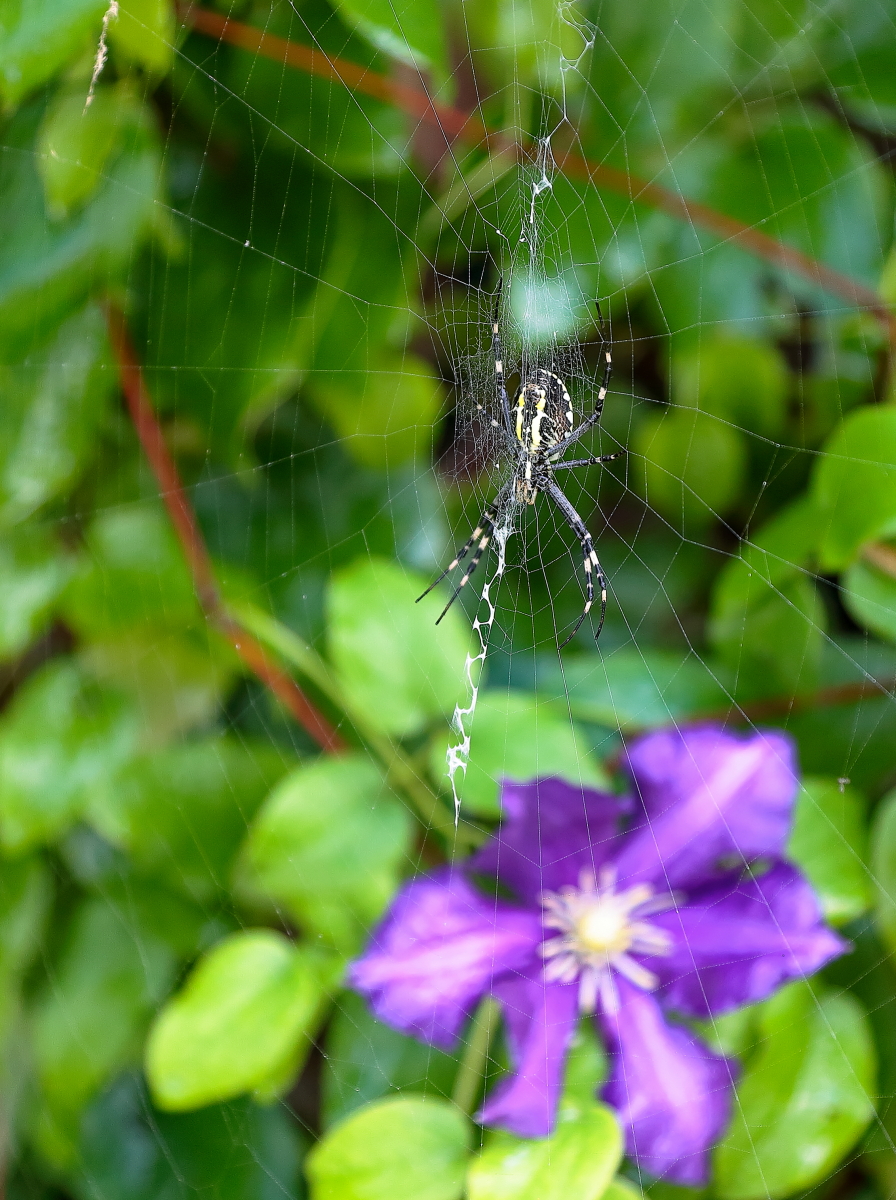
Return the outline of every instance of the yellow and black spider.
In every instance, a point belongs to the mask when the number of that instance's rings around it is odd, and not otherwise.
[[[512,406],[507,395],[499,325],[500,288],[492,321],[492,343],[498,416],[490,422],[499,431],[514,462],[513,474],[486,509],[473,533],[443,572],[418,599],[418,603],[463,560],[473,545],[478,543],[468,567],[438,619],[439,623],[469,580],[489,544],[495,528],[501,526],[515,502],[533,504],[541,491],[551,498],[578,539],[583,552],[586,598],[584,609],[561,648],[574,637],[594,603],[594,575],[600,590],[601,615],[594,639],[599,637],[607,611],[607,583],[587,527],[553,477],[556,471],[612,461],[622,456],[626,451],[575,460],[559,461],[562,455],[599,421],[607,392],[612,366],[611,352],[604,338],[604,368],[594,411],[576,427],[571,399],[563,378],[552,370],[536,366],[523,380]],[[598,301],[597,308],[602,329],[603,323]],[[483,404],[476,405],[480,412],[485,411]]]

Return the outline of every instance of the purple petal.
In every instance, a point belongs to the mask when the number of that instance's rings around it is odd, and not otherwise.
[[[747,737],[734,736],[713,727],[678,731],[658,731],[638,740],[626,755],[643,808],[643,820],[630,835],[618,857],[619,878],[628,882],[647,881],[673,888],[699,884],[718,874],[717,863],[727,859],[739,865],[764,855],[781,856],[789,834],[794,800],[798,786],[792,742],[783,734],[764,732]]]
[[[497,877],[525,903],[537,904],[540,892],[576,882],[583,867],[596,870],[611,855],[621,815],[630,808],[630,801],[594,790],[575,786],[558,779],[550,778],[527,783],[503,782],[501,797],[504,819],[498,833],[469,860],[469,869]]]
[[[374,934],[366,951],[350,968],[348,984],[366,996],[378,1018],[401,1031],[448,1049],[454,1044],[465,1021],[498,974],[532,965],[542,933],[538,914],[480,896],[463,877],[445,870],[406,884],[394,901],[388,916]]]
[[[673,952],[666,958],[651,958],[646,964],[662,980],[662,1002],[690,1016],[707,1017],[764,999],[784,983],[813,974],[829,960],[847,951],[848,945],[823,925],[817,899],[809,882],[790,864],[779,862],[759,878],[735,876],[692,892],[685,907],[650,918],[650,924],[664,927],[673,938]]]
[[[484,1104],[477,1118],[481,1123],[501,1127],[521,1137],[547,1137],[554,1128],[566,1056],[575,1031],[578,1013],[578,989],[574,985],[543,982],[538,969],[527,977],[506,976],[495,985],[494,992],[503,1007],[506,1035],[515,1073],[496,1087]]]
[[[621,1006],[615,1015],[602,1014],[600,1020],[611,1055],[611,1074],[602,1096],[617,1111],[626,1139],[627,1152],[645,1172],[681,1184],[700,1186],[707,1180],[709,1150],[721,1135],[729,1119],[734,1063],[713,1053],[687,1030],[667,1024],[655,997],[616,977]]]

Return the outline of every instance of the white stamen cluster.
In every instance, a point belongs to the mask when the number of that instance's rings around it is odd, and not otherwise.
[[[612,867],[603,867],[598,881],[590,870],[581,871],[578,889],[570,886],[541,895],[544,928],[559,931],[560,936],[546,939],[539,950],[545,960],[544,979],[568,984],[579,980],[579,1005],[582,1012],[594,1012],[599,998],[605,1011],[612,1013],[618,1010],[618,995],[613,979],[614,970],[641,989],[651,990],[657,986],[657,977],[634,959],[631,954],[654,956],[669,954],[672,942],[668,932],[647,922],[643,918],[674,906],[676,901],[671,894],[657,895],[648,884],[638,884],[621,891],[616,891],[616,876]]]

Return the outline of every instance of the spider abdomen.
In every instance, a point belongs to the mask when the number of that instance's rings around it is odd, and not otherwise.
[[[552,372],[538,368],[521,385],[515,404],[515,434],[523,450],[529,455],[544,452],[560,442],[572,430],[574,417],[568,391],[562,379]]]

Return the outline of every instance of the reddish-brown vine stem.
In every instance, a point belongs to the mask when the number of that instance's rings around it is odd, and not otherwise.
[[[633,203],[642,203],[737,243],[759,258],[793,272],[848,303],[871,312],[883,328],[889,342],[891,359],[896,353],[896,317],[874,289],[730,216],[701,203],[688,200],[672,190],[611,166],[596,163],[569,149],[557,156],[557,167],[571,177],[589,180],[597,187],[622,195]],[[376,72],[311,47],[276,36],[192,4],[181,13],[185,24],[210,37],[340,84],[353,91],[390,103],[414,119],[438,128],[449,144],[459,138],[471,145],[485,145],[494,140],[504,149],[508,148],[504,136],[488,129],[480,118],[431,99],[422,88],[397,83]],[[527,149],[520,144],[517,151],[523,158]]]
[[[261,644],[226,612],[222,604],[210,557],[159,423],[122,312],[110,305],[107,312],[110,341],[119,371],[122,389],[133,424],[156,480],[189,568],[198,600],[205,615],[231,642],[242,662],[276,697],[324,751],[334,753],[344,749],[346,744],[338,732],[317,709],[289,675],[271,661]]]

